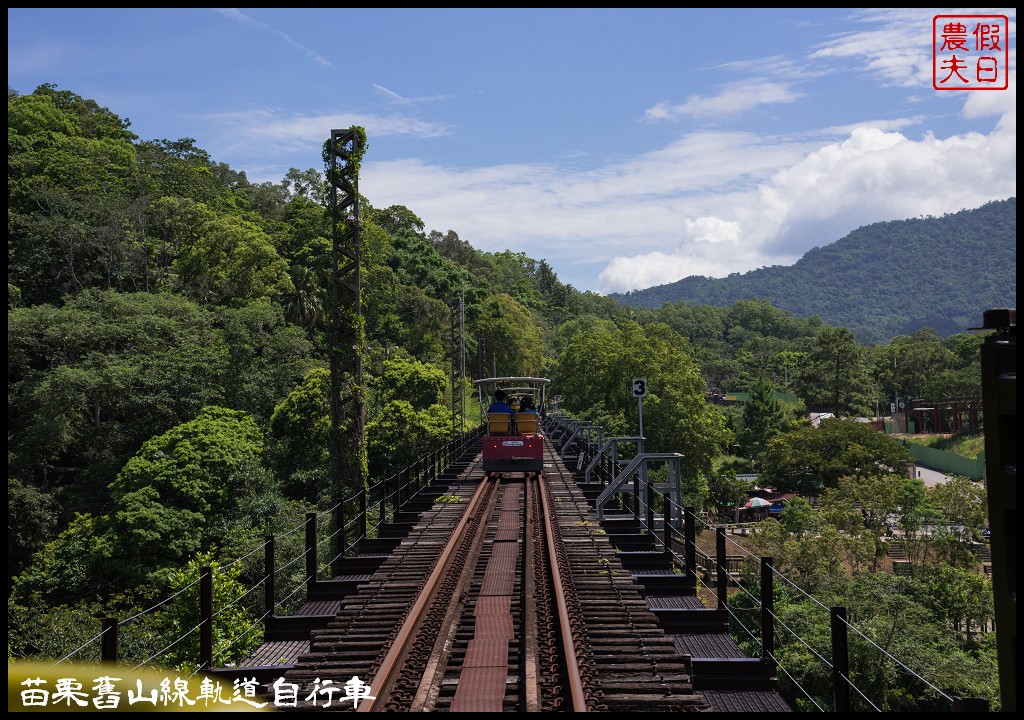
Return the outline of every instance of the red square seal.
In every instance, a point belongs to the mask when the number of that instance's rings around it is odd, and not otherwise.
[[[1004,90],[1008,88],[1009,58],[1008,17],[1004,15],[935,15],[933,21],[933,88],[937,90]]]

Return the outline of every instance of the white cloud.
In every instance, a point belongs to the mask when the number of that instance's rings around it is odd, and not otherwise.
[[[667,102],[661,102],[644,111],[645,118],[652,121],[675,120],[686,116],[701,118],[717,117],[740,114],[760,106],[794,102],[804,96],[793,90],[788,84],[755,80],[749,80],[724,85],[722,90],[714,96],[691,95],[685,102],[673,105]]]
[[[858,11],[850,18],[851,30],[836,37],[823,40],[807,59],[812,62],[828,59],[854,59],[856,63],[852,70],[871,73],[887,85],[907,87],[932,87],[931,25],[922,21],[924,17],[920,9],[908,8],[875,8]],[[858,30],[860,23],[883,23],[885,27],[869,30]]]
[[[537,259],[553,260],[552,252],[566,251],[559,258],[565,265],[578,259],[569,256],[584,248],[587,260],[601,263],[614,257],[625,246],[641,251],[674,244],[686,231],[687,219],[705,216],[712,193],[730,196],[755,188],[780,168],[796,162],[811,146],[801,141],[768,140],[749,133],[690,133],[660,150],[584,172],[543,164],[516,164],[470,169],[447,168],[412,160],[364,163],[360,190],[379,207],[399,203],[415,209],[430,229],[455,230],[475,247],[489,251],[518,247]],[[692,231],[709,239],[708,220],[694,222]]]
[[[830,137],[842,137],[850,135],[857,129],[870,128],[881,130],[899,130],[908,127],[922,124],[927,121],[927,116],[917,115],[897,118],[865,120],[838,126],[826,127],[814,132],[815,135]]]
[[[209,134],[208,148],[214,157],[223,157],[229,154],[237,158],[236,165],[244,167],[255,176],[260,162],[272,168],[275,154],[282,156],[298,151],[309,151],[311,159],[309,167],[321,168],[320,149],[324,141],[324,128],[364,127],[369,135],[374,137],[397,136],[428,138],[439,137],[451,133],[450,127],[404,115],[382,115],[350,112],[313,115],[300,115],[273,108],[260,108],[245,112],[206,114],[196,119],[217,130]],[[277,183],[285,172],[277,172],[268,180]],[[253,162],[246,160],[251,155]]]
[[[1009,74],[1009,87],[1004,91],[966,92],[967,96],[962,115],[966,118],[976,118],[994,116],[1000,116],[1002,122],[1015,121],[1016,95],[1016,73],[1013,69]]]
[[[844,138],[811,144],[806,138],[760,137],[750,133],[689,133],[660,150],[583,173],[544,164],[514,164],[472,169],[449,168],[413,160],[365,163],[360,190],[381,207],[396,203],[408,206],[424,219],[428,230],[455,230],[476,248],[492,252],[513,248],[563,269],[581,262],[607,264],[598,279],[598,292],[618,292],[670,282],[689,275],[722,276],[766,266],[792,264],[810,248],[831,243],[856,228],[873,222],[949,212],[1015,194],[1015,134],[1011,111],[991,134],[967,133],[941,140],[929,135],[915,141],[884,127],[908,124],[912,119],[868,123],[851,129]]]

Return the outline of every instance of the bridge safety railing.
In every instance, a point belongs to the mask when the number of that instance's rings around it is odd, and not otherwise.
[[[729,528],[708,523],[692,506],[671,510],[674,498],[648,484],[647,513],[641,524],[659,539],[658,545],[706,602],[713,596],[715,607],[728,613],[730,632],[744,651],[756,658],[765,671],[778,676],[780,689],[788,697],[796,697],[799,710],[829,712],[886,712],[887,695],[910,692],[922,709],[958,712],[987,712],[989,702],[983,698],[958,696],[931,683],[924,675],[924,668],[916,668],[890,651],[890,645],[879,637],[877,627],[859,627],[852,622],[846,606],[824,604],[776,568],[772,557],[758,556],[729,533]],[[706,532],[714,535],[714,553],[702,552],[694,539]],[[800,603],[801,610],[779,614],[775,609],[782,598]],[[680,511],[684,519],[680,528],[672,520]],[[879,683],[879,668],[885,668],[885,680]],[[694,673],[701,672],[700,661],[695,659]],[[824,637],[819,630],[827,627]],[[763,523],[777,523],[772,518]],[[808,616],[819,615],[816,621]]]
[[[577,461],[577,484],[601,493],[601,502],[610,503],[615,497],[641,528],[641,532],[654,536],[656,552],[662,552],[681,577],[683,587],[702,598],[704,605],[725,615],[731,635],[761,671],[776,678],[787,697],[796,697],[799,710],[830,712],[886,712],[886,698],[873,697],[865,687],[878,691],[879,668],[884,668],[882,690],[891,693],[911,692],[923,708],[939,711],[987,712],[987,699],[958,696],[927,681],[922,670],[890,652],[888,646],[877,640],[877,628],[862,629],[853,623],[845,606],[822,603],[777,569],[772,557],[759,557],[749,549],[749,541],[760,531],[757,525],[745,526],[742,539],[730,534],[731,526],[713,523],[710,516],[691,506],[679,507],[688,497],[687,492],[665,483],[639,481],[643,445],[641,440],[632,459],[614,451],[619,441],[591,442],[586,433],[592,431],[588,422],[563,416],[550,419],[549,437],[561,443],[562,456]],[[819,613],[816,624],[799,614],[780,615],[776,610],[779,597],[802,600],[805,614]],[[718,661],[693,658],[695,676]],[[703,551],[696,538],[710,533],[714,550]],[[622,476],[624,464],[635,476],[632,483]]]
[[[286,532],[264,536],[263,542],[229,563],[193,562],[181,574],[184,579],[172,595],[126,618],[105,617],[100,620],[98,632],[55,662],[118,662],[135,670],[144,667],[173,667],[193,674],[232,664],[263,642],[268,621],[291,614],[317,595],[317,587],[329,584],[346,559],[358,555],[361,542],[379,537],[385,525],[394,521],[419,490],[432,483],[461,458],[475,451],[484,430],[481,425],[439,446],[399,472],[384,479],[368,483],[366,487],[322,510],[307,513]]]

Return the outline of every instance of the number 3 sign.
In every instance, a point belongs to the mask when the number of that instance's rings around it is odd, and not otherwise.
[[[642,398],[647,396],[647,382],[645,378],[634,378],[632,381],[632,393],[635,397]]]

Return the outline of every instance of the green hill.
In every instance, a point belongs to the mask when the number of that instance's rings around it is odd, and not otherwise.
[[[810,250],[795,265],[768,267],[720,279],[692,276],[666,285],[610,296],[623,304],[651,308],[678,302],[726,307],[745,299],[760,299],[800,317],[819,316],[826,324],[849,328],[861,343],[875,344],[930,326],[944,336],[979,326],[985,309],[1016,306],[1016,210],[1015,197],[943,216],[876,223],[859,228],[832,244]]]

